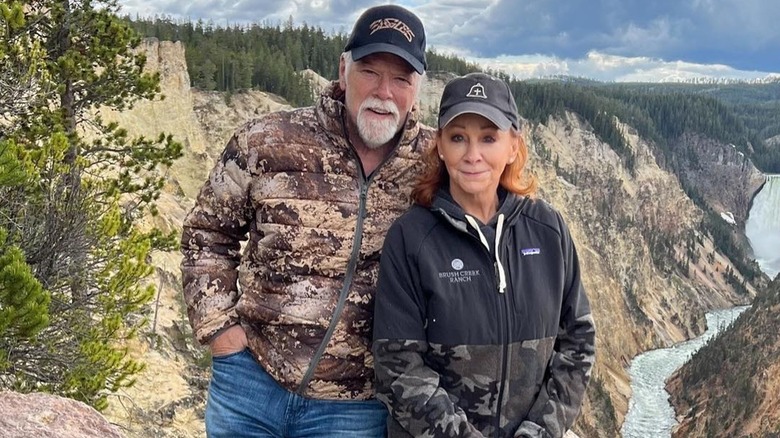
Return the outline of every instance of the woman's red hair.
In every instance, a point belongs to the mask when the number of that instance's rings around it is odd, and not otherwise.
[[[437,191],[450,180],[443,162],[439,157],[438,148],[434,146],[424,152],[422,159],[424,164],[423,172],[412,191],[412,198],[414,202],[426,207],[430,207]],[[531,196],[536,192],[537,184],[537,179],[526,173],[524,168],[528,157],[528,149],[522,137],[517,130],[511,129],[511,135],[519,142],[517,155],[515,160],[506,166],[500,178],[499,185],[508,191],[523,196]],[[436,145],[441,140],[442,130],[438,129],[436,136]]]

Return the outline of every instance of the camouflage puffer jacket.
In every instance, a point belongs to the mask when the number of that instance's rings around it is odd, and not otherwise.
[[[388,423],[389,437],[561,437],[572,425],[578,415],[595,358],[595,330],[587,297],[582,286],[575,247],[560,215],[544,202],[502,192],[499,211],[488,225],[465,214],[446,192],[440,192],[431,209],[415,206],[397,221],[388,232],[382,254],[375,311],[374,346],[377,398],[387,405],[392,415]]]
[[[184,221],[182,242],[182,270],[184,294],[189,318],[198,341],[205,344],[219,331],[239,323],[246,331],[250,350],[259,362],[284,388],[315,399],[365,399],[373,397],[373,361],[370,350],[373,302],[382,240],[392,222],[409,207],[412,183],[420,170],[420,153],[432,142],[433,130],[418,123],[416,109],[409,115],[399,142],[389,157],[369,177],[365,177],[357,154],[345,136],[343,94],[335,81],[313,107],[274,113],[248,123],[232,137],[197,198],[196,204]],[[249,237],[243,252],[239,245]]]

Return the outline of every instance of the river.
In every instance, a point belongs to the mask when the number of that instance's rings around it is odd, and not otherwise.
[[[621,431],[623,438],[670,438],[672,429],[677,424],[672,406],[669,401],[669,395],[665,388],[665,381],[676,370],[689,360],[691,356],[711,338],[734,321],[749,305],[713,311],[706,314],[707,330],[699,337],[675,345],[669,348],[657,349],[640,354],[632,361],[629,372],[631,378],[632,394],[627,415]]]

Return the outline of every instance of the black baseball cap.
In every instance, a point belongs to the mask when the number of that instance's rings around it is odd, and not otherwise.
[[[439,129],[443,128],[459,115],[467,113],[472,113],[480,115],[486,118],[496,125],[500,130],[508,130],[510,126],[519,129],[519,122],[516,103],[508,84],[502,80],[487,74],[476,72],[454,78],[445,85],[440,104],[438,123]]]
[[[427,66],[425,53],[426,43],[424,28],[418,17],[405,8],[395,5],[383,5],[367,9],[357,20],[344,50],[352,52],[352,59],[357,60],[374,53],[385,52],[397,55],[406,61],[420,74],[424,72]]]

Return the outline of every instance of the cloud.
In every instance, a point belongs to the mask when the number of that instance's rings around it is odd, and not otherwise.
[[[644,26],[631,22],[618,28],[605,40],[601,46],[604,51],[616,54],[637,55],[637,48],[642,46],[642,53],[647,56],[661,56],[665,53],[684,44],[683,31],[687,24],[682,20],[673,20],[667,17],[662,17],[650,21]]]
[[[320,25],[326,31],[335,31],[348,20],[349,15],[343,12],[355,8],[361,9],[372,1],[316,0],[296,0],[288,1],[266,0],[198,0],[192,1],[174,0],[121,0],[122,12],[134,16],[138,15],[143,17],[153,15],[169,16],[176,19],[212,21],[217,24],[284,23],[291,17],[296,24],[307,23],[313,25]],[[149,11],[154,11],[151,15]]]
[[[491,58],[470,57],[466,59],[489,68],[503,71],[520,79],[538,78],[563,75],[593,79],[608,82],[654,82],[708,79],[731,79],[746,80],[761,79],[773,76],[770,72],[738,70],[726,65],[718,64],[700,64],[681,61],[666,61],[658,58],[646,57],[628,57],[608,54],[596,51],[591,51],[581,58],[562,58],[539,55],[502,56]]]
[[[703,27],[711,31],[711,41],[733,47],[751,48],[756,49],[780,45],[780,33],[777,28],[780,21],[780,3],[775,1],[753,0],[694,0],[691,5],[692,16],[698,17]]]
[[[429,47],[461,56],[488,59],[514,59],[524,57],[544,56],[548,60],[533,67],[523,64],[523,68],[539,72],[571,69],[579,65],[591,65],[590,53],[631,58],[648,57],[664,61],[668,69],[651,71],[672,75],[681,70],[672,60],[684,60],[692,64],[726,65],[753,73],[767,71],[780,72],[780,57],[776,54],[780,43],[780,2],[772,0],[668,0],[655,2],[643,0],[593,0],[587,1],[517,0],[395,0],[417,13],[425,24]],[[332,33],[348,33],[359,13],[369,6],[386,2],[379,0],[194,0],[120,0],[124,10],[132,15],[146,11],[178,18],[213,20],[215,24],[258,23],[284,23],[291,16],[295,24],[306,23]],[[706,67],[704,73],[720,71]]]
[[[121,0],[121,13],[126,13],[133,17],[137,16],[146,17],[157,15],[172,17],[176,19],[191,20],[196,21],[200,19],[206,21],[210,20],[219,25],[229,23],[261,21],[268,18],[277,16],[282,17],[285,9],[289,7],[289,2],[280,2],[272,0],[250,0],[246,1],[210,0],[195,0],[191,1],[177,0]]]
[[[776,30],[780,19],[780,3],[774,0],[688,0],[653,2],[642,0],[603,0],[558,2],[550,0],[526,0],[519,3],[511,0],[444,2],[419,6],[424,21],[431,30],[431,44],[464,47],[478,56],[489,57],[538,53],[567,58],[581,58],[591,50],[623,56],[652,56],[667,59],[687,59],[707,63],[723,63],[733,59],[738,68],[780,70],[780,57],[775,54],[780,44],[780,33]]]

